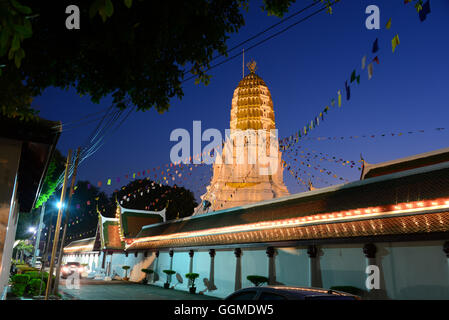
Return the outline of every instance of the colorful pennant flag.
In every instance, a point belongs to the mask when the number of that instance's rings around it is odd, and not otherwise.
[[[370,63],[368,66],[367,71],[368,69],[368,79],[370,80],[372,78],[373,74],[373,63]]]
[[[391,29],[392,19],[390,18],[387,23],[386,25],[386,29],[390,29],[390,27]]]
[[[424,3],[422,7],[422,8],[419,12],[419,18],[421,22],[425,21],[428,14],[431,13],[430,4],[430,0],[429,0]]]
[[[350,87],[347,82],[348,81],[345,81],[346,97],[347,100],[350,100]]]
[[[400,43],[400,42],[398,34],[392,39],[391,43],[392,41],[392,52],[394,53],[396,49],[396,48]]]
[[[377,37],[373,44],[372,53],[376,53],[379,49],[378,43],[378,39]]]

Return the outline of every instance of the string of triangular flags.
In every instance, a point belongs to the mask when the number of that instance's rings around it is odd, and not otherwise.
[[[429,132],[433,130],[437,131],[441,131],[446,130],[446,128],[438,127],[438,128],[423,130],[404,131],[400,132],[393,132],[373,134],[366,134],[350,136],[343,136],[323,137],[325,136],[317,137],[306,137],[302,140],[307,141],[305,140],[312,141],[325,141],[346,140],[364,138],[368,138],[391,137],[398,137],[413,134]]]
[[[330,108],[328,103],[324,108],[324,109],[301,129],[295,133],[289,136],[279,140],[281,150],[286,150],[304,138],[324,121],[325,117],[332,107],[334,110],[336,107],[341,108],[343,103],[342,90],[337,90],[337,96],[330,99]],[[377,37],[373,43],[371,52],[372,56],[369,61],[367,55],[364,55],[361,62],[361,71],[366,69],[369,81],[373,76],[374,68],[374,63],[380,65],[380,60],[378,55],[379,47],[379,40]],[[355,82],[360,85],[360,74],[354,69],[351,73],[349,82],[345,79],[345,92],[346,100],[349,101],[351,97],[351,85]],[[417,10],[422,23],[430,12],[430,0],[425,3],[421,0],[414,0],[417,2],[415,6]],[[392,51],[394,54],[400,43],[399,35],[397,33],[391,40],[391,45]],[[390,17],[384,29],[390,30],[392,25],[392,20]],[[405,0],[404,3],[405,5],[413,0]]]

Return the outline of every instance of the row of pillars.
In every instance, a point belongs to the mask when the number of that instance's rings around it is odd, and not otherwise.
[[[319,248],[315,245],[309,245],[307,249],[307,253],[309,257],[309,286],[321,288],[323,286],[319,259],[321,252]],[[266,254],[268,258],[268,285],[273,285],[277,284],[276,280],[275,259],[276,251],[274,247],[268,247],[266,250]],[[238,290],[242,288],[242,266],[241,264],[242,248],[234,248],[234,254],[236,258],[235,279],[235,290]],[[368,243],[363,246],[363,252],[366,258],[366,262],[367,266],[373,265],[377,265],[376,258],[377,249],[376,245],[372,243]],[[214,275],[215,268],[214,261],[216,253],[215,249],[209,249],[210,260],[209,285],[209,290],[215,290]],[[189,269],[189,273],[193,272],[193,264],[194,250],[190,250],[189,253],[190,260]],[[449,241],[446,241],[443,246],[443,251],[449,259]],[[381,284],[381,290],[385,290],[385,285],[381,266],[378,266],[380,270]],[[174,250],[169,250],[170,262],[170,269],[173,269],[173,262]],[[156,258],[159,257],[159,250],[156,253]],[[157,268],[158,259],[157,258],[155,271]]]

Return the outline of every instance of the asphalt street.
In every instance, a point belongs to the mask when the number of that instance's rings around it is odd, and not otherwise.
[[[111,281],[95,280],[81,279],[79,289],[67,287],[64,279],[62,279],[59,288],[64,300],[218,300],[220,299],[198,294],[191,294],[188,292],[172,289],[166,289],[152,285],[147,285],[115,280]]]

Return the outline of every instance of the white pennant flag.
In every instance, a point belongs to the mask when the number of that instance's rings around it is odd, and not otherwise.
[[[365,55],[362,59],[362,67],[361,65],[362,70],[364,70],[366,65],[366,57]]]
[[[373,74],[373,63],[371,63],[369,64],[367,70],[368,68],[368,79],[370,80],[372,78]]]

